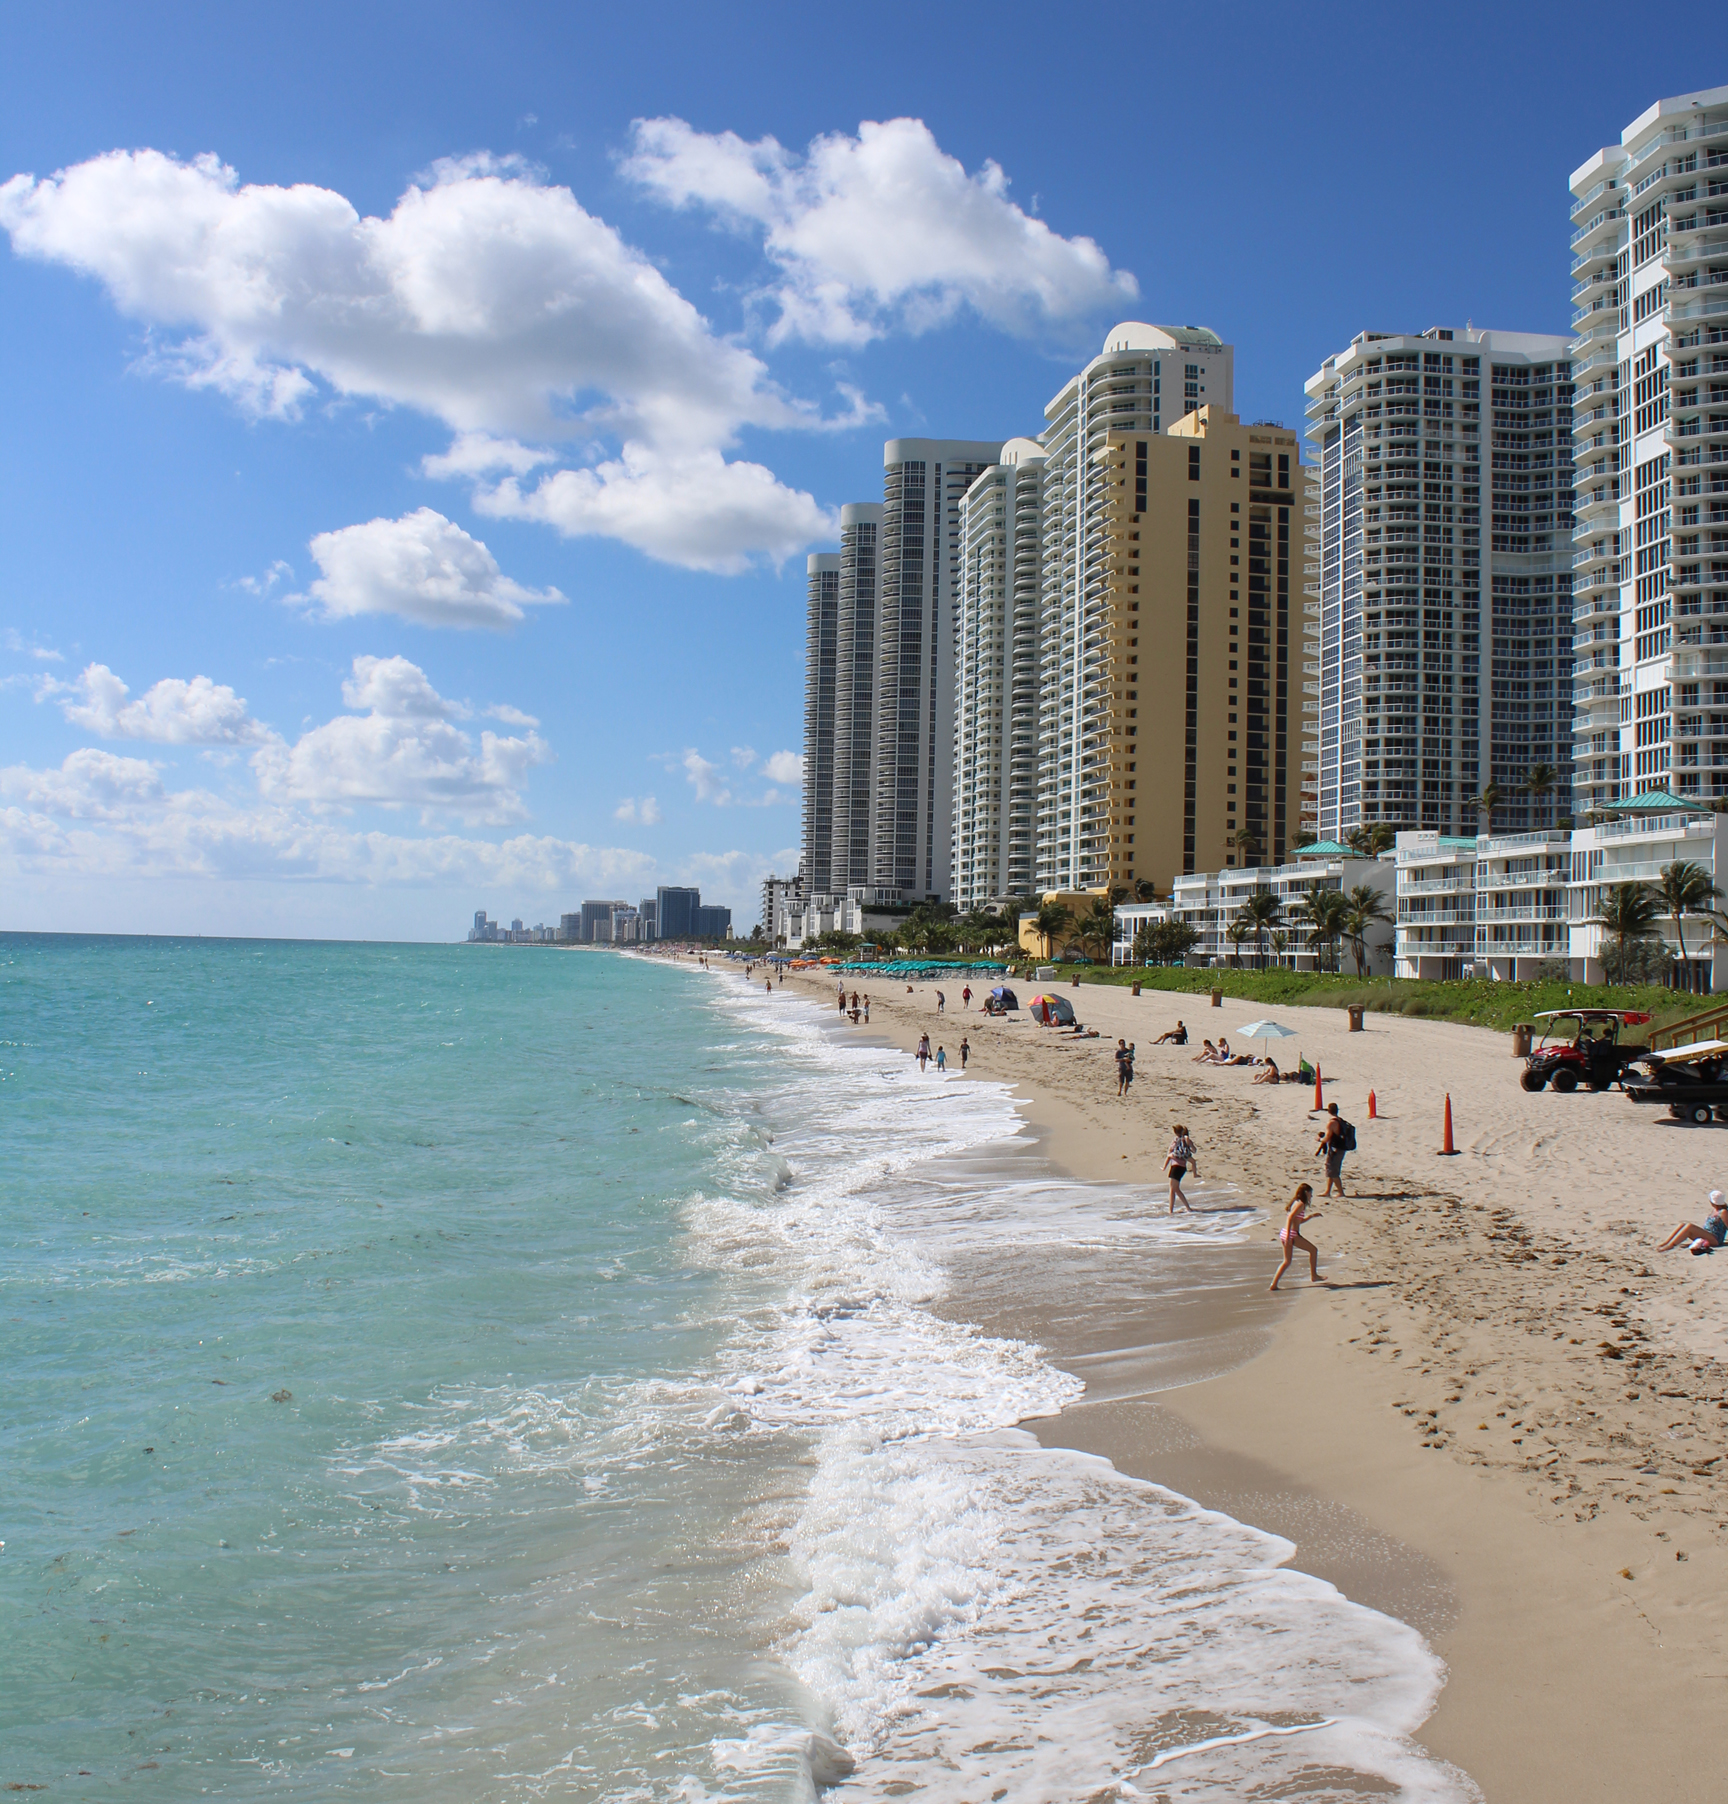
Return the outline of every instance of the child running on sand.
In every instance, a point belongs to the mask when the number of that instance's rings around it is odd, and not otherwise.
[[[1289,1267],[1297,1250],[1306,1251],[1309,1256],[1312,1282],[1321,1281],[1317,1263],[1317,1248],[1303,1236],[1301,1230],[1307,1220],[1318,1220],[1318,1216],[1310,1218],[1307,1214],[1313,1195],[1311,1184],[1301,1183],[1296,1188],[1287,1209],[1286,1221],[1279,1237],[1284,1254],[1268,1290],[1277,1291],[1280,1280]]]
[[[1695,1255],[1709,1252],[1728,1244],[1728,1199],[1720,1189],[1709,1191],[1707,1220],[1704,1226],[1684,1222],[1659,1246],[1658,1251],[1672,1250],[1685,1243]]]
[[[1191,1213],[1193,1207],[1181,1189],[1181,1180],[1191,1168],[1196,1178],[1200,1177],[1197,1167],[1197,1153],[1186,1127],[1179,1124],[1173,1128],[1173,1138],[1165,1163],[1169,1179],[1169,1214],[1174,1214],[1178,1200]]]

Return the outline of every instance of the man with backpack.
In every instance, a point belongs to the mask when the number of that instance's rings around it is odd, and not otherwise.
[[[1327,1183],[1323,1195],[1327,1199],[1335,1194],[1343,1199],[1345,1193],[1341,1176],[1344,1156],[1356,1149],[1355,1127],[1340,1115],[1337,1103],[1329,1103],[1327,1107],[1327,1121],[1317,1140],[1317,1156],[1324,1156]]]

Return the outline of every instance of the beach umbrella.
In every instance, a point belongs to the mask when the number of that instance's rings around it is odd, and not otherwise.
[[[1263,1043],[1275,1038],[1281,1039],[1295,1036],[1295,1032],[1272,1020],[1266,1019],[1252,1022],[1238,1030],[1241,1036],[1251,1039],[1260,1039]],[[1266,1049],[1263,1044],[1263,1057]]]

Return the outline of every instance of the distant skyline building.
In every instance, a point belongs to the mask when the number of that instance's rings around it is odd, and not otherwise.
[[[1016,438],[1003,445],[999,462],[979,474],[965,494],[961,511],[961,572],[956,593],[955,715],[953,799],[953,901],[964,912],[1031,891],[1034,878],[1038,762],[1039,652],[1045,449],[1035,438]]]
[[[723,940],[731,937],[731,911],[729,907],[718,905],[698,905],[693,910],[692,937],[711,940]]]
[[[585,900],[581,907],[581,940],[585,943],[610,940],[611,935],[611,923],[614,910],[627,907],[627,903],[615,900]]]
[[[1136,452],[1196,408],[1211,407],[1214,420],[1228,416],[1233,396],[1233,352],[1214,332],[1123,321],[1108,333],[1101,351],[1045,407],[1044,532],[1041,579],[1035,886],[1040,890],[1079,890],[1136,880],[1156,855],[1169,870],[1195,869],[1192,846],[1156,847],[1143,827],[1126,827],[1127,782],[1152,776],[1125,749],[1146,717],[1186,732],[1195,703],[1178,684],[1197,675],[1181,647],[1157,674],[1157,692],[1128,702],[1126,678],[1139,597],[1127,554],[1163,459]],[[1188,601],[1159,592],[1159,607],[1181,623]],[[1184,766],[1180,760],[1156,773],[1167,792]],[[1184,511],[1187,497],[1185,460],[1176,475]],[[1176,550],[1186,556],[1186,528]]]
[[[1569,340],[1552,335],[1435,327],[1419,335],[1360,334],[1307,381],[1307,435],[1320,459],[1322,487],[1319,834],[1329,841],[1374,822],[1441,835],[1471,831],[1478,825],[1472,799],[1491,781],[1501,790],[1494,826],[1511,831],[1548,827],[1571,813],[1572,519],[1572,378]]]
[[[1573,801],[1579,812],[1652,790],[1668,789],[1693,802],[1728,794],[1728,651],[1717,649],[1728,636],[1728,311],[1728,132],[1728,86],[1657,101],[1571,175],[1574,412]]]
[[[837,892],[870,882],[870,851],[881,530],[883,514],[881,503],[856,503],[842,506],[840,568],[837,592],[833,771],[830,811],[832,840],[828,862],[829,881]],[[806,846],[805,873],[808,896],[813,865]]]
[[[640,936],[643,941],[651,941],[658,938],[658,904],[656,898],[643,898],[638,905]]]
[[[869,882],[879,890],[895,889],[907,900],[946,899],[951,891],[954,704],[955,603],[960,561],[960,505],[974,478],[998,458],[1003,441],[896,439],[884,446],[884,497],[881,532]]]
[[[815,553],[807,558],[807,607],[802,838],[803,869],[812,888],[825,893],[830,887],[830,868],[833,842],[835,783],[835,690],[837,671],[837,639],[842,556],[837,553]]]
[[[697,933],[694,916],[700,905],[700,893],[697,887],[659,886],[656,895],[657,939],[668,940],[695,937]]]

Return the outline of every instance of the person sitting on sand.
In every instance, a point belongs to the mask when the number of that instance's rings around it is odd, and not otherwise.
[[[1720,1189],[1709,1191],[1707,1223],[1702,1227],[1688,1222],[1676,1228],[1657,1250],[1667,1252],[1685,1243],[1693,1254],[1707,1253],[1728,1244],[1728,1199]]]
[[[1252,1081],[1257,1084],[1276,1084],[1282,1081],[1282,1076],[1273,1057],[1269,1054],[1265,1059],[1263,1067],[1256,1075]]]
[[[1211,1039],[1204,1039],[1202,1051],[1192,1056],[1192,1062],[1214,1062],[1216,1058],[1216,1049]]]
[[[1188,1036],[1184,1023],[1179,1019],[1175,1028],[1166,1032],[1157,1038],[1153,1043],[1158,1044],[1173,1043],[1179,1045],[1186,1044]]]
[[[1216,1048],[1216,1058],[1219,1063],[1228,1063],[1232,1061],[1233,1057],[1227,1038],[1221,1035]]]
[[[1300,1232],[1307,1221],[1320,1219],[1307,1214],[1313,1195],[1311,1184],[1301,1183],[1296,1188],[1287,1209],[1286,1221],[1279,1235],[1283,1256],[1268,1290],[1275,1292],[1296,1251],[1305,1251],[1309,1255],[1312,1281],[1321,1281],[1317,1263],[1317,1248]]]

